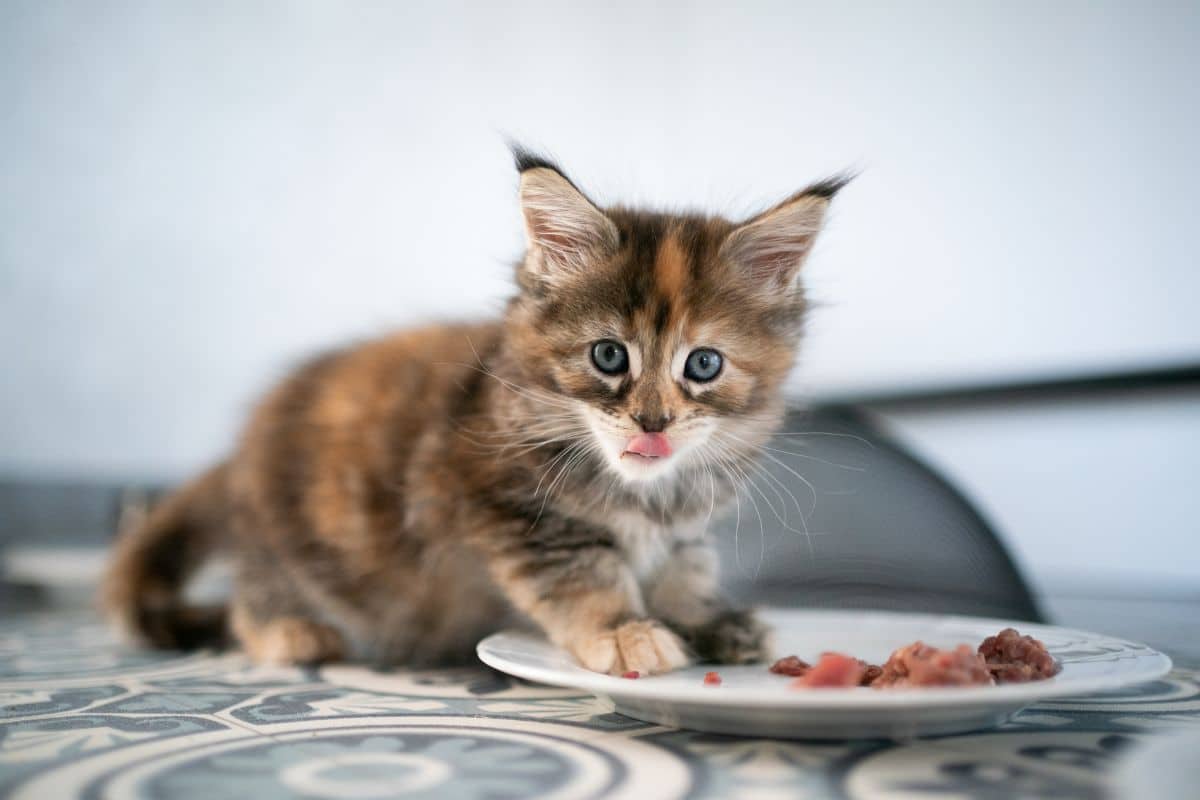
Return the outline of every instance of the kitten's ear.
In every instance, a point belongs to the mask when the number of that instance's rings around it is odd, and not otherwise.
[[[750,280],[767,290],[781,290],[792,286],[820,231],[831,199],[853,176],[840,176],[813,185],[793,195],[785,201],[745,222],[728,235],[721,249],[722,255],[741,269]]]
[[[519,195],[530,252],[526,260],[527,267],[549,282],[571,276],[585,269],[591,259],[615,249],[619,238],[616,227],[553,163],[519,150],[514,153],[520,173]]]

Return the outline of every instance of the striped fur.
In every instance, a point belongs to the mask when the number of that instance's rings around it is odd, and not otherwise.
[[[187,576],[214,549],[232,553],[238,570],[228,627],[249,653],[260,661],[303,662],[349,657],[418,665],[464,660],[480,637],[504,624],[534,624],[596,671],[664,672],[697,657],[742,661],[765,657],[766,633],[751,616],[728,607],[717,592],[716,565],[703,530],[781,418],[781,391],[800,337],[806,303],[795,278],[837,185],[823,183],[740,225],[717,217],[598,207],[548,160],[517,152],[529,246],[516,271],[518,289],[500,321],[412,330],[316,359],[293,374],[261,402],[229,460],[177,494],[119,542],[106,583],[106,604],[125,626],[158,645],[194,644],[187,622],[197,617],[180,599]],[[657,419],[676,453],[652,463],[627,464],[623,444],[642,430],[637,420]],[[629,349],[631,370],[623,376],[603,375],[590,361],[591,344],[601,339],[616,339]],[[688,351],[701,346],[719,350],[725,366],[710,384],[682,377]]]

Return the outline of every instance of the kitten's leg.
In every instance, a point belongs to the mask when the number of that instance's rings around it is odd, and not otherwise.
[[[287,665],[313,664],[339,660],[344,656],[344,643],[341,635],[335,628],[300,617],[278,617],[263,621],[256,620],[239,606],[235,606],[231,619],[234,633],[251,659],[257,663]]]
[[[774,643],[772,630],[761,621],[752,610],[727,607],[705,623],[682,631],[684,640],[693,648],[700,658],[708,661],[731,664],[759,663],[773,659]]]
[[[339,660],[347,654],[344,640],[337,628],[315,621],[291,588],[280,582],[278,576],[266,574],[265,570],[248,572],[243,568],[231,604],[230,620],[232,631],[250,658],[257,663],[286,665],[293,664],[311,664]]]
[[[757,663],[771,658],[772,638],[770,629],[758,620],[752,611],[733,608],[721,595],[718,578],[718,566],[715,553],[706,540],[690,540],[677,543],[670,557],[656,576],[648,593],[648,604],[651,611],[681,633],[684,639],[701,659],[721,663]]]
[[[662,673],[685,666],[690,658],[679,636],[657,620],[646,618],[643,599],[632,571],[612,546],[582,546],[539,539],[535,546],[524,546],[496,557],[492,564],[493,575],[512,603],[541,626],[551,640],[570,651],[589,670],[619,675],[631,670],[644,674]]]

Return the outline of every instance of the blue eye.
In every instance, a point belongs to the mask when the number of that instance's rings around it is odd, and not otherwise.
[[[722,356],[716,351],[710,348],[699,348],[689,353],[684,366],[684,378],[697,382],[707,382],[712,380],[720,373],[723,362]]]
[[[611,340],[601,340],[593,345],[591,351],[591,359],[598,370],[609,375],[618,375],[627,372],[629,367],[629,360],[626,348],[619,343]]]

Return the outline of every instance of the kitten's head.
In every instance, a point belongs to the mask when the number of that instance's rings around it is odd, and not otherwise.
[[[550,161],[516,150],[528,250],[517,271],[520,292],[509,309],[508,345],[523,367],[525,382],[547,401],[542,429],[574,431],[609,467],[628,482],[646,482],[677,475],[684,466],[738,460],[730,457],[760,445],[781,417],[783,383],[794,359],[806,307],[797,276],[821,227],[830,199],[845,182],[844,178],[813,185],[749,220],[737,223],[717,217],[598,207]]]

